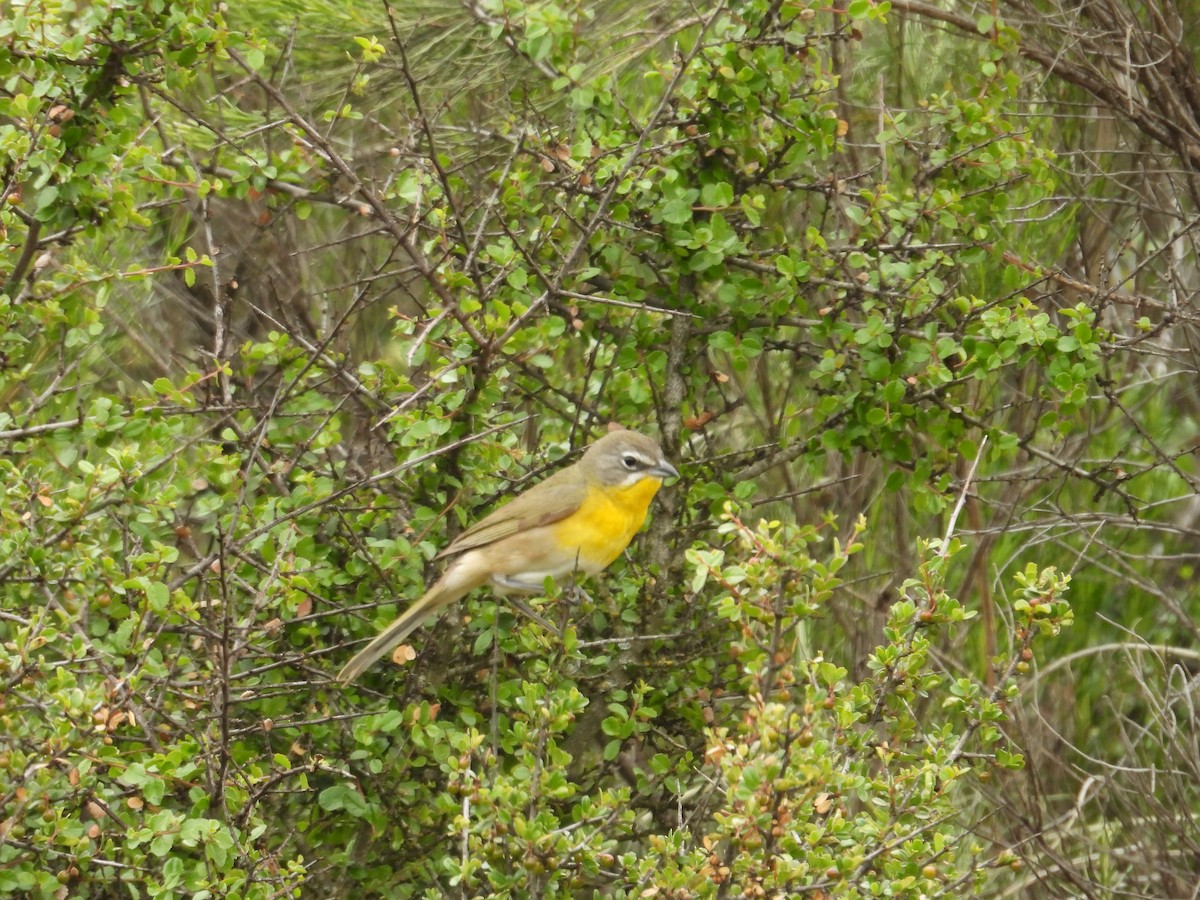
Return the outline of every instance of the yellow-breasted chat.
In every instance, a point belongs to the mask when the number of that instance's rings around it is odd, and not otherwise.
[[[338,682],[349,683],[437,611],[465,596],[469,591],[489,583],[497,593],[541,591],[546,578],[557,579],[571,574],[592,575],[602,571],[622,553],[644,522],[649,505],[665,478],[679,477],[655,440],[637,432],[622,429],[613,431],[593,443],[576,463],[565,467],[503,505],[458,536],[437,558],[457,555],[457,559],[423,595],[352,658],[339,673]]]

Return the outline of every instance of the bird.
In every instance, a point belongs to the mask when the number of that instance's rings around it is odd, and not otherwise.
[[[620,556],[643,525],[651,502],[665,479],[680,477],[655,440],[637,431],[614,429],[589,446],[581,458],[516,496],[459,535],[434,558],[457,557],[440,577],[420,598],[380,632],[342,668],[336,680],[348,685],[430,616],[489,582],[496,594],[541,592],[547,578],[556,580],[572,574],[587,576],[601,572]]]

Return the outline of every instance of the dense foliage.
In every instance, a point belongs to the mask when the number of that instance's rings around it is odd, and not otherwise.
[[[1098,251],[1092,215],[1129,206],[1126,184],[1090,179],[1054,114],[1095,85],[1029,79],[1047,36],[1020,18],[944,13],[917,3],[720,2],[713,5],[430,0],[394,7],[266,3],[247,13],[199,2],[9,3],[0,19],[0,488],[0,893],[36,897],[380,896],[847,897],[1183,891],[1198,803],[1192,680],[1196,546],[1194,259],[1189,226],[1146,228]],[[346,690],[330,676],[436,574],[435,553],[467,523],[566,460],[614,421],[656,434],[684,476],[661,493],[645,532],[606,575],[535,600],[553,630],[479,590]],[[1161,834],[1164,865],[1145,870],[1140,834]],[[1181,188],[1169,213],[1190,224],[1195,203]]]

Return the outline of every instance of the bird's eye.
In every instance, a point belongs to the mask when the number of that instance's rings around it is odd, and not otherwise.
[[[637,458],[631,454],[627,454],[623,456],[622,461],[623,465],[628,469],[633,470],[638,468],[639,462]]]

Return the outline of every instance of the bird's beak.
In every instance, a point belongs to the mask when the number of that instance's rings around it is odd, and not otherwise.
[[[661,478],[680,478],[679,472],[670,463],[665,460],[660,460],[654,467],[648,470],[650,474],[654,475]]]

